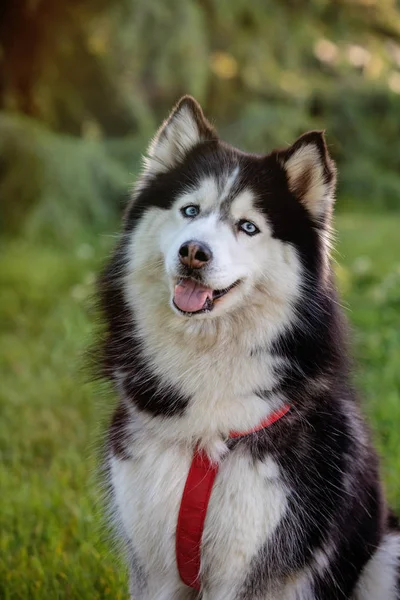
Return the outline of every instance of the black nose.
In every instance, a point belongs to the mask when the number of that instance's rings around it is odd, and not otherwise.
[[[210,249],[206,244],[196,241],[188,241],[181,245],[179,252],[179,256],[181,263],[190,268],[199,269],[205,265],[210,261],[212,257],[212,253]]]

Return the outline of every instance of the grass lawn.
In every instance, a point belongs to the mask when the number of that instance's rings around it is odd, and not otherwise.
[[[87,384],[82,369],[82,356],[91,332],[90,296],[95,272],[111,245],[112,238],[102,237],[79,243],[75,241],[68,249],[4,241],[0,250],[0,382],[0,450],[1,456],[0,479],[1,499],[0,522],[0,598],[7,600],[111,599],[127,598],[125,568],[119,563],[102,522],[101,495],[96,476],[98,437],[112,399],[98,385]],[[400,512],[400,324],[400,216],[349,214],[338,218],[337,271],[343,294],[343,303],[354,330],[355,353],[358,366],[355,375],[382,460],[384,481],[391,504]]]

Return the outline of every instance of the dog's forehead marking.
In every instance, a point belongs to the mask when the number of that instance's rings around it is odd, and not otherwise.
[[[231,194],[232,190],[233,189],[239,173],[239,166],[237,165],[233,170],[233,171],[227,174],[226,179],[220,194],[219,200],[221,204],[228,199]]]

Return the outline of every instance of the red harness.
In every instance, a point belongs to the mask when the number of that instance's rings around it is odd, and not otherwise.
[[[203,451],[196,449],[191,463],[182,497],[177,524],[176,539],[176,556],[179,573],[182,581],[188,586],[200,591],[200,578],[201,542],[207,510],[215,478],[218,471],[219,465],[212,462]],[[269,426],[285,415],[290,409],[290,405],[284,405],[281,409],[271,414],[254,428],[244,432],[231,432],[229,438],[235,438],[242,437],[256,432]]]

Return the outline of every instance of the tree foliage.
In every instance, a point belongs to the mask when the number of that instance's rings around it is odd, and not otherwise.
[[[13,116],[26,115],[57,133],[102,144],[109,138],[119,138],[120,151],[126,157],[151,135],[158,123],[181,94],[190,93],[196,96],[227,139],[249,150],[264,152],[277,145],[284,145],[309,127],[326,128],[332,151],[341,166],[341,195],[347,200],[396,207],[400,190],[399,164],[400,54],[400,13],[395,0],[211,0],[115,0],[111,3],[104,0],[2,0],[0,11],[0,110]],[[10,146],[3,143],[0,158],[5,165],[3,174],[21,159],[23,169],[27,154],[17,152],[18,141],[10,144],[14,149],[13,160],[4,154]],[[38,165],[38,182],[47,166],[41,153],[32,153],[32,165]],[[21,213],[27,201],[30,192],[21,194]],[[80,167],[87,169],[83,159]]]

